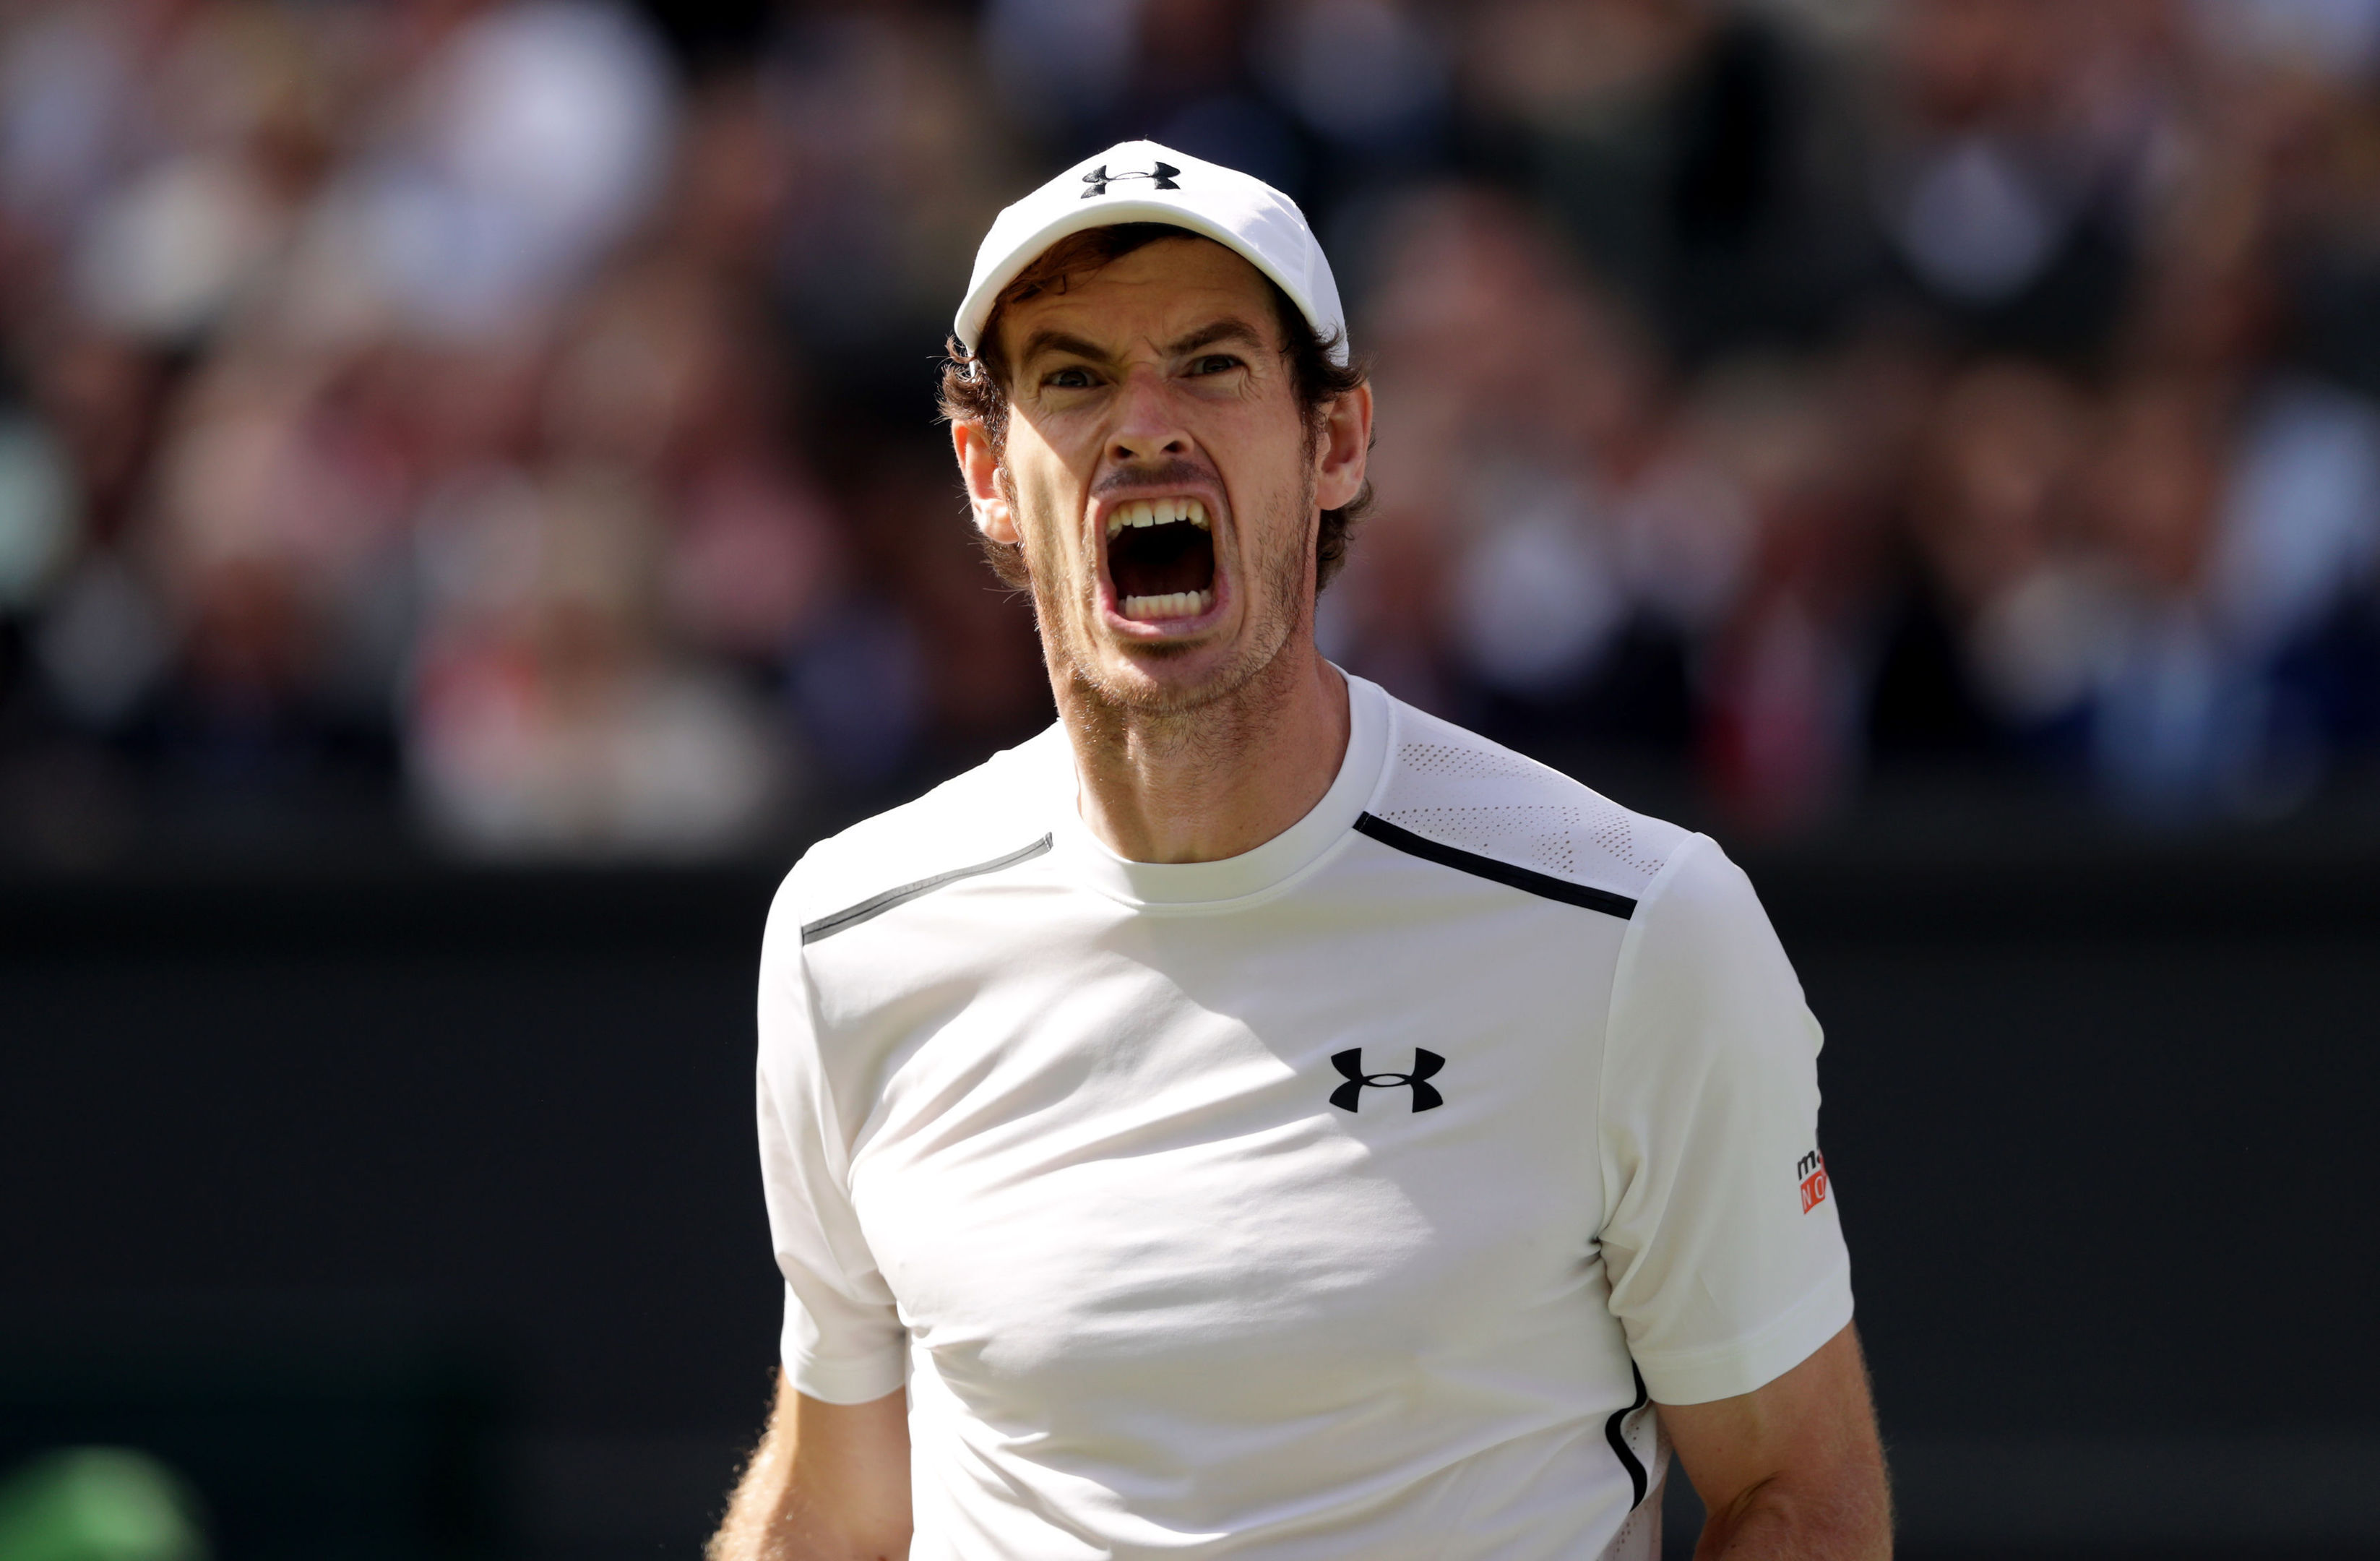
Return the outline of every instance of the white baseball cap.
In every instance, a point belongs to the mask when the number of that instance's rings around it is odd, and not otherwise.
[[[979,248],[970,285],[953,323],[955,335],[969,353],[975,352],[1000,293],[1053,243],[1078,231],[1118,224],[1153,222],[1177,226],[1221,243],[1243,256],[1284,291],[1319,335],[1333,341],[1332,360],[1343,366],[1348,360],[1343,311],[1330,267],[1301,211],[1287,196],[1248,175],[1144,140],[1125,141],[1067,170],[1000,213]]]

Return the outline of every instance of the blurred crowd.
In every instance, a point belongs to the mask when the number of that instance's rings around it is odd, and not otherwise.
[[[1324,232],[1378,387],[1378,508],[1322,607],[1328,648],[1406,697],[1579,771],[1682,774],[1743,829],[1792,833],[1838,816],[1894,771],[2060,790],[2153,823],[2269,817],[2374,776],[2380,725],[2380,0],[998,0],[630,10],[594,0],[7,0],[0,6],[0,855],[120,856],[162,835],[303,842],[404,814],[453,850],[497,857],[688,857],[766,847],[814,820],[890,800],[1048,720],[1029,616],[977,561],[930,397],[943,330],[991,213],[1070,159],[1135,134],[1250,169],[1299,197]]]

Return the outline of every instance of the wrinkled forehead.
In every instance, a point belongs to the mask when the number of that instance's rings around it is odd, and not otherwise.
[[[1002,300],[991,321],[992,330],[1009,361],[1053,335],[1062,335],[1119,357],[1175,343],[1224,320],[1249,325],[1267,346],[1280,346],[1275,287],[1252,263],[1220,243],[1196,235],[1184,233],[1157,239],[1113,259],[1087,264],[1023,290],[1023,296]]]

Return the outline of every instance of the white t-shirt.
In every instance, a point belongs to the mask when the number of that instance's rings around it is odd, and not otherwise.
[[[1803,1360],[1851,1318],[1848,1262],[1815,1143],[1817,1025],[1748,882],[1711,840],[1625,811],[1569,779],[1351,679],[1352,740],[1334,787],[1301,823],[1243,857],[1184,866],[1120,860],[1079,822],[1071,749],[1058,728],[813,848],[788,877],[772,910],[760,974],[759,1122],[767,1201],[788,1297],[783,1358],[793,1384],[820,1400],[859,1403],[909,1386],[917,1557],[939,1561],[1210,1555],[1428,1560],[1654,1555],[1666,1446],[1645,1397],[1684,1405],[1752,1391]]]

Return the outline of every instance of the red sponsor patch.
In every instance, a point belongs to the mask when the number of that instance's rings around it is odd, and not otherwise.
[[[1828,1176],[1822,1157],[1815,1167],[1800,1183],[1802,1211],[1805,1215],[1826,1200],[1828,1189]]]

